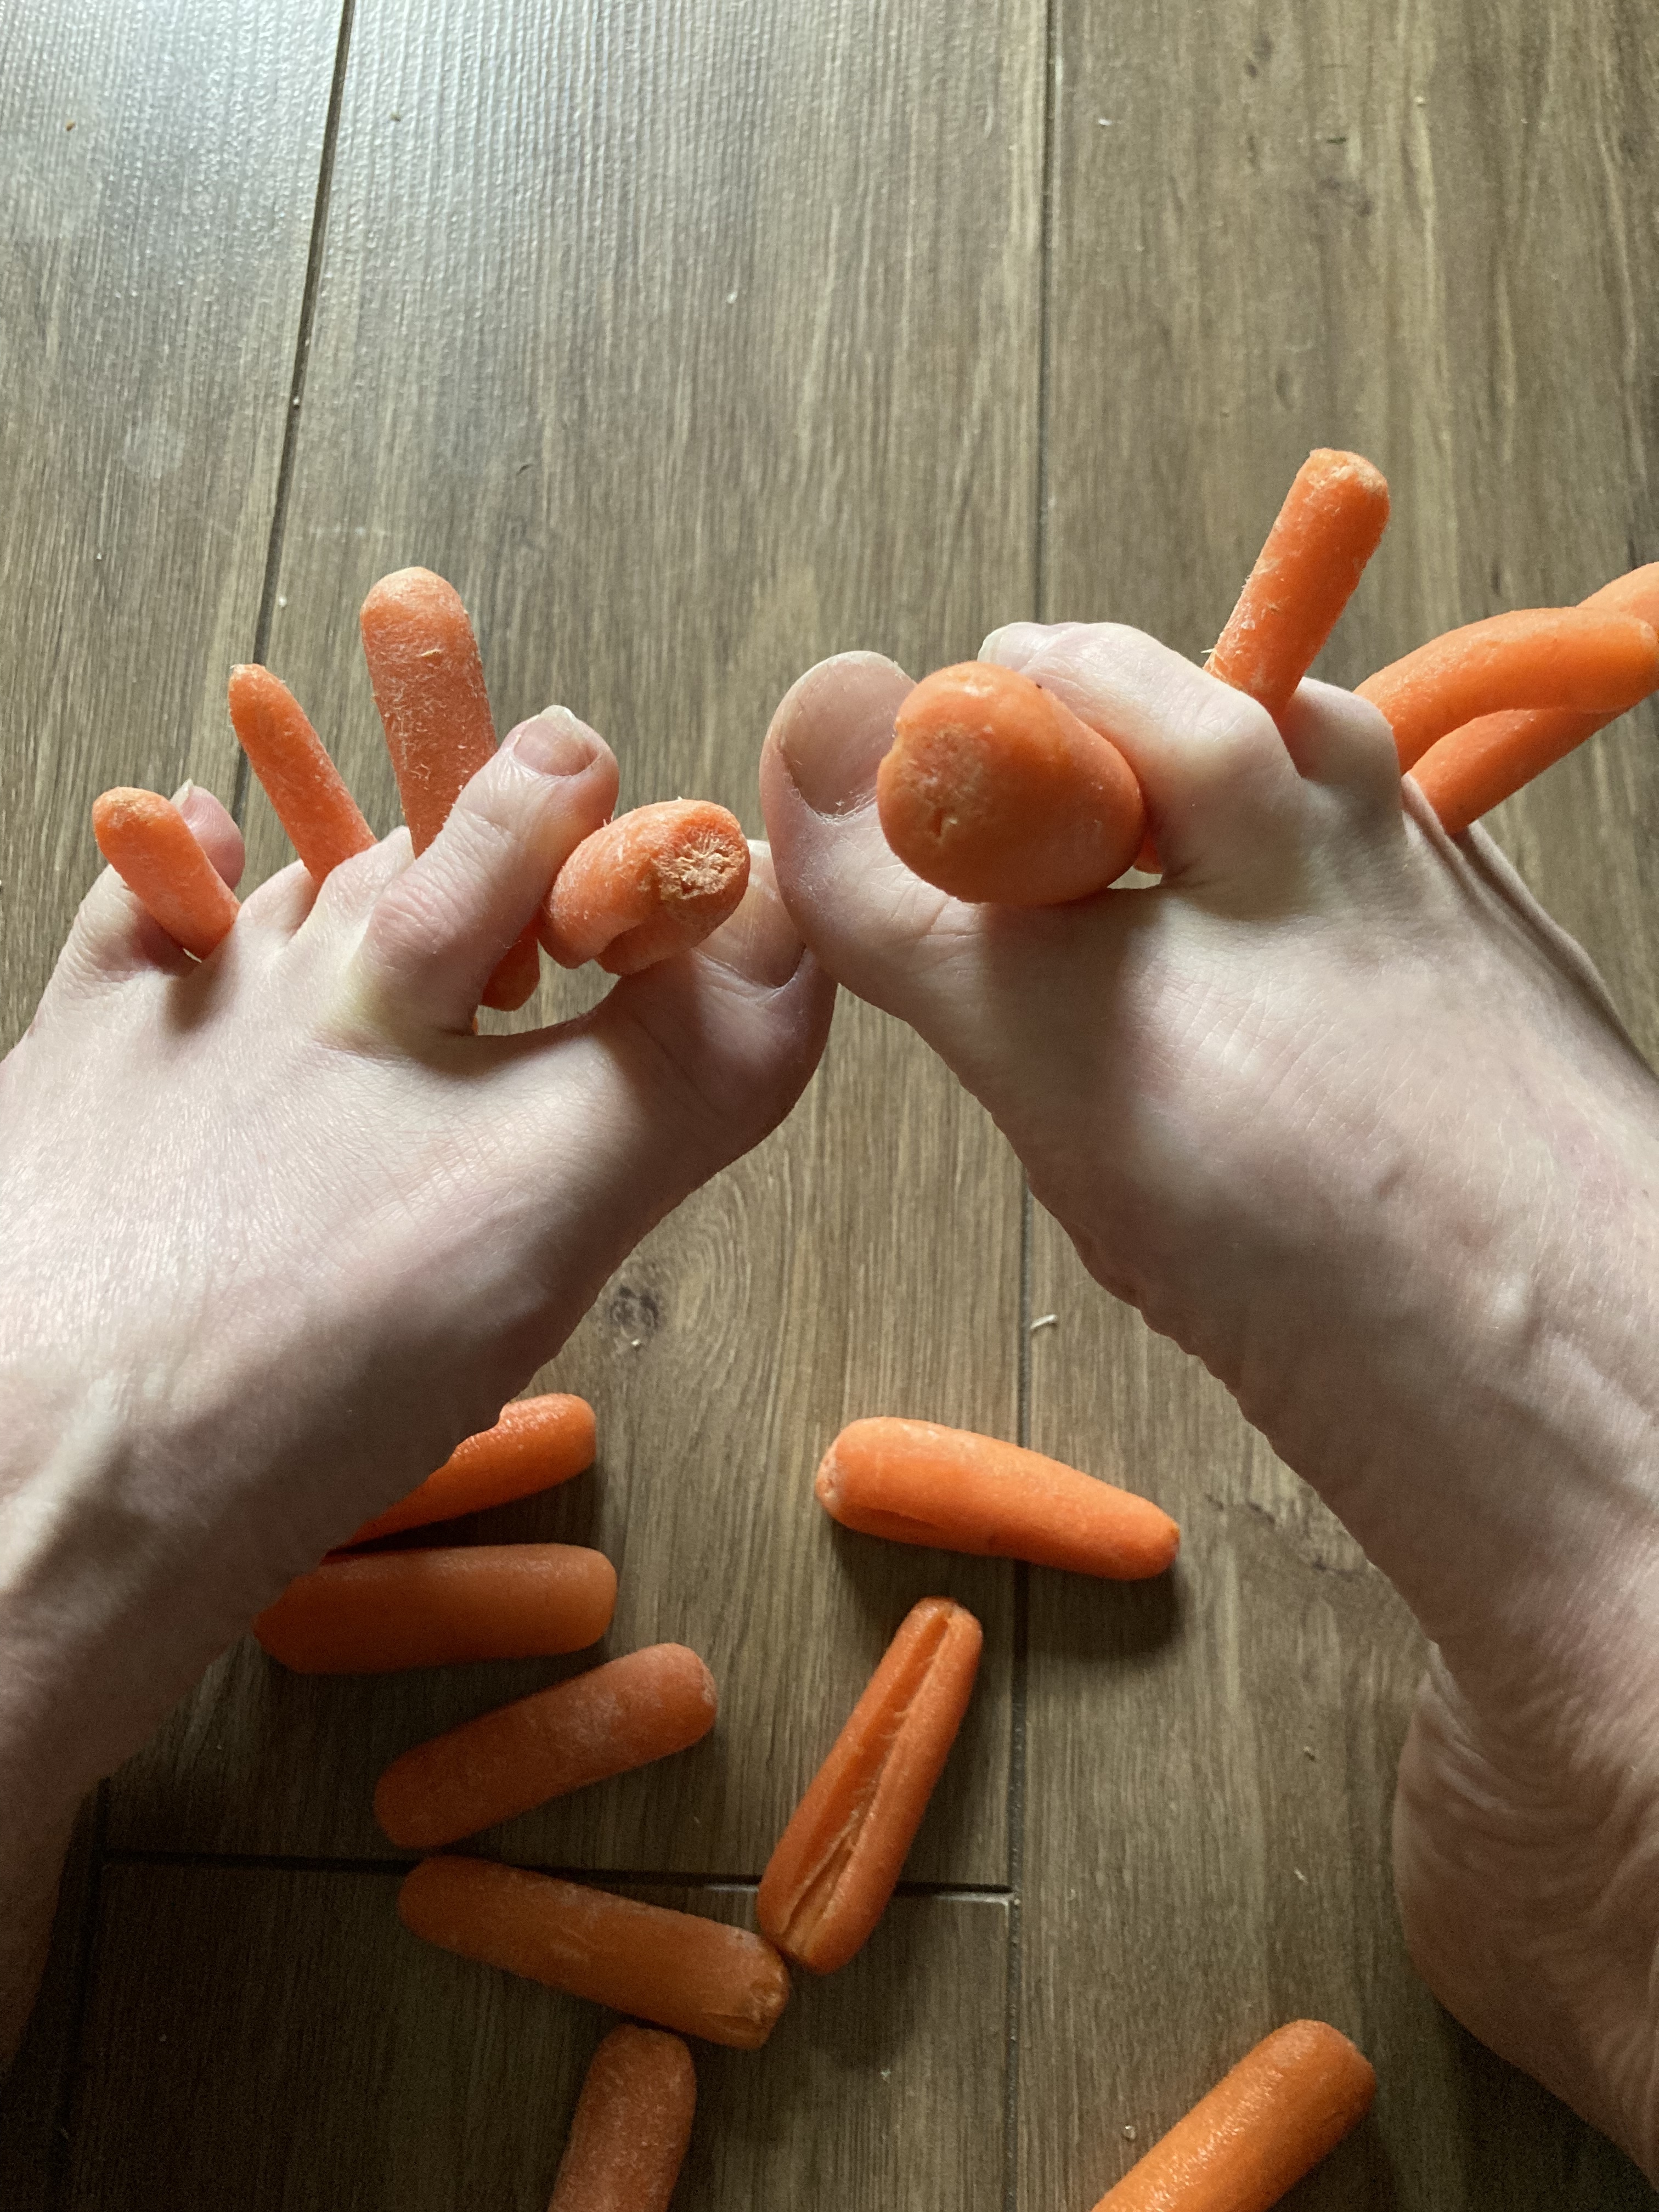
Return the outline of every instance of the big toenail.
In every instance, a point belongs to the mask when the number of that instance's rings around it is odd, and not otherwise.
[[[591,764],[595,756],[590,738],[561,710],[554,710],[519,724],[503,744],[520,763],[531,771],[552,776],[571,776]]]

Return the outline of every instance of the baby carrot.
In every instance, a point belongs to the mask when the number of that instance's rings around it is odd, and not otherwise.
[[[921,1600],[908,1614],[781,1836],[762,1878],[757,1905],[761,1931],[792,1961],[823,1973],[845,1965],[865,1943],[885,1909],[966,1710],[975,1680],[983,1636],[974,1615],[946,1598]]]
[[[253,1632],[268,1654],[301,1673],[379,1673],[487,1659],[532,1657],[580,1650],[605,1634],[614,1608],[617,1577],[608,1559],[583,1547],[540,1544],[411,1551],[337,1558],[300,1577],[253,1622]]]
[[[1411,773],[1449,833],[1455,836],[1614,719],[1617,714],[1557,708],[1513,709],[1477,718],[1437,740],[1415,763]],[[1659,563],[1652,563],[1616,579],[1580,603],[1584,608],[1633,614],[1659,630]]]
[[[195,957],[204,960],[231,930],[240,908],[237,899],[211,865],[178,808],[168,799],[149,791],[118,787],[102,793],[92,810],[93,832],[103,856],[163,929]]]
[[[1436,740],[1480,716],[1506,708],[1565,708],[1612,716],[1636,703],[1659,684],[1659,638],[1649,623],[1629,613],[1582,608],[1518,610],[1445,633],[1374,674],[1358,687],[1358,694],[1380,708],[1393,728],[1402,770],[1409,770]]]
[[[1133,864],[1146,830],[1145,806],[1138,781],[1121,752],[1048,692],[1021,673],[989,664],[968,663],[938,671],[912,690],[896,716],[894,742],[877,772],[877,802],[881,825],[892,851],[924,880],[963,901],[1024,906],[1058,904],[1098,892]]]
[[[613,975],[629,975],[697,945],[734,912],[748,884],[750,855],[741,826],[730,811],[709,802],[679,800],[642,806],[595,831],[577,846],[554,883],[540,923],[541,941],[558,964],[573,969],[593,959]]]
[[[1390,513],[1387,483],[1374,465],[1356,453],[1316,448],[1298,471],[1206,667],[1212,675],[1257,699],[1277,720],[1333,630],[1382,535]]]
[[[848,1528],[893,1540],[985,1556],[1018,1558],[1034,1564],[1116,1579],[1145,1578],[1165,1571],[1176,1556],[1181,1534],[1177,1524],[1149,1500],[1103,1482],[1044,1455],[1001,1440],[893,1416],[854,1421],[839,1434],[823,1456],[815,1480],[815,1493],[832,1517]]]
[[[414,848],[418,854],[433,842],[465,783],[494,755],[495,740],[480,654],[465,608],[454,587],[431,571],[413,567],[384,577],[373,586],[359,614],[363,649]],[[533,930],[528,930],[502,958],[484,994],[484,1005],[509,1011],[523,1004],[537,986],[540,963]]]
[[[453,1842],[562,1795],[682,1750],[707,1735],[717,1717],[714,1680],[700,1657],[682,1645],[665,1644],[640,1650],[465,1723],[403,1753],[382,1773],[374,1795],[375,1818],[394,1844],[426,1850]]]
[[[1320,2021],[1297,2021],[1279,2029],[1258,2044],[1097,2203],[1093,2212],[1267,2212],[1353,2128],[1370,2107],[1375,2090],[1375,2072],[1362,2054],[1338,2031]]]
[[[234,666],[228,683],[228,708],[236,736],[302,863],[319,883],[341,861],[374,845],[374,835],[297,700],[279,678],[260,665]]]
[[[757,2049],[766,2041],[790,1994],[787,1969],[773,1947],[744,1929],[504,1865],[464,1857],[440,1856],[422,1860],[403,1882],[398,1909],[404,1925],[417,1936],[460,1954],[684,2033],[739,2049]]]
[[[605,2037],[590,2063],[547,2212],[666,2212],[690,2138],[696,2095],[695,2069],[689,2049],[680,2037],[625,2024]]]
[[[581,1398],[562,1393],[509,1401],[495,1425],[465,1440],[446,1463],[392,1508],[360,1526],[345,1542],[353,1546],[506,1503],[561,1484],[592,1465],[595,1453],[595,1421],[592,1407]]]

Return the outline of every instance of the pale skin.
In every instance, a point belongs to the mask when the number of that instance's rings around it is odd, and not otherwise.
[[[29,1032],[0,1067],[0,2063],[16,2044],[39,1975],[65,1837],[83,1793],[146,1740],[169,1707],[295,1573],[409,1488],[497,1412],[562,1341],[612,1270],[653,1222],[785,1115],[819,1058],[834,995],[780,903],[762,850],[742,908],[700,949],[621,983],[584,1019],[514,1039],[472,1035],[471,1013],[493,966],[532,918],[564,857],[614,802],[616,763],[592,731],[554,711],[517,731],[467,787],[438,841],[414,862],[404,832],[337,870],[319,895],[297,864],[257,890],[211,962],[194,968],[108,872],[94,884]],[[198,791],[183,800],[192,829],[228,881],[240,874],[241,837],[216,801]]]
[[[1451,843],[1399,775],[1388,726],[1351,695],[1305,684],[1280,732],[1261,709],[1148,638],[1115,627],[1017,625],[992,635],[981,656],[1025,670],[1121,744],[1146,790],[1164,881],[1042,912],[963,907],[914,878],[885,848],[873,805],[875,771],[910,679],[875,655],[844,655],[809,672],[778,710],[762,765],[765,818],[781,890],[807,944],[837,981],[913,1025],[989,1109],[1095,1277],[1206,1363],[1399,1586],[1437,1646],[1401,1763],[1393,1836],[1397,1888],[1411,1953],[1431,1989],[1478,2036],[1554,2090],[1659,2179],[1659,1085],[1630,1042],[1585,957],[1550,922],[1481,833]]]
[[[1439,1649],[1402,1765],[1395,1853],[1408,1940],[1429,1984],[1470,2027],[1659,2172],[1655,2001],[1653,1562],[1659,1251],[1646,1200],[1659,1173],[1659,1092],[1585,963],[1478,836],[1453,847],[1402,799],[1386,726],[1348,696],[1305,685],[1281,734],[1260,710],[1134,632],[1018,625],[988,640],[985,656],[1026,668],[1123,745],[1150,799],[1165,883],[1040,914],[961,908],[908,875],[879,837],[872,780],[908,678],[873,655],[843,656],[803,678],[777,714],[763,762],[763,793],[782,907],[763,879],[721,942],[620,988],[586,1024],[512,1044],[467,1033],[477,989],[530,914],[612,769],[598,743],[572,777],[538,777],[508,755],[476,779],[450,831],[414,866],[397,840],[339,872],[315,905],[294,870],[251,899],[225,956],[193,975],[108,877],[91,894],[29,1037],[0,1071],[0,1803],[22,1808],[0,1846],[5,2021],[21,2021],[72,1808],[293,1572],[415,1480],[545,1358],[645,1227],[787,1112],[823,1046],[832,976],[913,1024],[991,1110],[1097,1279],[1205,1360],[1398,1583]],[[191,823],[228,878],[240,865],[234,828],[198,793]]]

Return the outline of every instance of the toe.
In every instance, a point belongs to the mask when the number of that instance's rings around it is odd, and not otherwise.
[[[53,975],[48,996],[64,991],[103,989],[144,970],[186,975],[195,964],[111,867],[99,873],[79,908]],[[211,793],[189,781],[174,796],[173,802],[217,874],[233,890],[240,879],[245,857],[242,836],[230,814]]]
[[[1393,732],[1382,714],[1353,693],[1327,684],[1304,678],[1279,721],[1280,734],[1295,767],[1303,779],[1348,793],[1364,804],[1377,805],[1397,816],[1401,804],[1401,777]]]
[[[1278,864],[1297,827],[1299,779],[1273,720],[1257,702],[1202,672],[1179,654],[1142,633],[1116,624],[1066,624],[1034,637],[1035,625],[1017,624],[988,638],[984,656],[1020,668],[1120,748],[1143,786],[1154,838],[1168,882]]]
[[[368,916],[357,957],[359,977],[377,1012],[393,1024],[465,1032],[498,965],[531,924],[557,871],[578,843],[607,820],[615,805],[618,775],[614,757],[596,734],[562,709],[552,709],[514,730],[497,754],[466,785],[437,838],[383,890]]]
[[[969,912],[915,875],[890,850],[880,826],[875,801],[876,770],[892,744],[895,716],[914,684],[897,665],[874,653],[847,653],[820,664],[799,680],[780,705],[767,737],[761,768],[762,802],[781,894],[803,939],[830,973],[866,998],[897,1011],[892,999],[898,963],[944,918]]]

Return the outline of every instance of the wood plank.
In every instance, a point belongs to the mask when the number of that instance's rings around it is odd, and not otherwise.
[[[88,812],[97,791],[118,781],[173,788],[188,775],[230,799],[235,756],[222,705],[228,667],[252,650],[270,531],[335,45],[335,0],[305,0],[278,20],[234,0],[206,10],[179,3],[135,10],[100,0],[68,0],[50,9],[10,10],[0,32],[0,214],[11,247],[0,267],[0,356],[9,401],[0,422],[0,478],[8,487],[8,527],[0,536],[0,601],[7,609],[6,683],[0,686],[0,909],[6,949],[0,1043],[9,1046],[31,1015],[76,904],[96,871]]]
[[[1654,130],[1634,88],[1652,81],[1656,25],[1594,3],[1565,23],[1539,11],[1493,40],[1487,11],[1462,5],[1408,16],[1369,6],[1101,9],[1060,0],[1057,76],[1047,615],[1127,619],[1197,654],[1215,636],[1292,471],[1314,444],[1356,446],[1382,465],[1395,494],[1395,522],[1322,671],[1347,683],[1438,629],[1510,605],[1571,599],[1659,548],[1637,368],[1639,302],[1654,278]],[[1030,1595],[1020,2081],[1022,2203],[1085,2205],[1255,2037],[1298,2010],[1322,2014],[1356,2035],[1380,2067],[1376,2115],[1295,2201],[1357,2208],[1636,2207],[1654,2195],[1611,2147],[1452,2027],[1414,1978],[1398,1933],[1387,1855],[1393,1772],[1421,1652],[1410,1618],[1328,1514],[1246,1428],[1219,1388],[1091,1285],[1046,1218],[1035,1237],[1033,1299],[1062,1320],[1033,1340],[1033,1441],[1155,1492],[1188,1532],[1173,1589],[1100,1594],[1037,1574]],[[1659,1042],[1651,825],[1659,795],[1650,717],[1636,717],[1505,811],[1498,830],[1548,904],[1589,944],[1648,1048]]]
[[[281,17],[233,0],[207,10],[173,4],[136,10],[102,0],[64,0],[47,9],[10,9],[0,21],[0,479],[8,489],[0,574],[7,632],[0,714],[0,1051],[27,1027],[76,908],[99,864],[88,823],[91,799],[108,785],[138,781],[171,791],[188,775],[230,797],[234,765],[222,702],[227,667],[252,649],[277,477],[335,44],[335,0],[301,0]],[[66,2071],[77,2026],[84,1914],[95,1882],[96,1851],[83,1819],[66,1870],[46,1983],[0,2112],[0,2201],[27,2212],[49,2202]]]
[[[108,1869],[70,2199],[77,2212],[165,2204],[173,2212],[282,2205],[283,2211],[432,2212],[494,2205],[507,2212],[543,2212],[584,2069],[607,2019],[580,2002],[417,1943],[396,1923],[394,1881],[380,1875],[116,1864]],[[853,2212],[934,2201],[978,2212],[1000,2206],[1006,1905],[936,1897],[900,1899],[859,1960],[834,1978],[799,1983],[781,2022],[759,2054],[694,2045],[700,2097],[694,2144],[675,2198],[677,2212],[726,2212],[734,2204],[835,2204]],[[652,1887],[651,1900],[752,1925],[750,1894]]]
[[[416,561],[451,575],[476,614],[501,726],[561,695],[617,742],[626,803],[686,790],[710,793],[757,828],[754,763],[769,711],[794,673],[831,648],[869,643],[926,666],[969,653],[991,621],[1031,602],[1037,372],[1036,251],[1043,26],[1012,0],[734,15],[712,0],[659,0],[644,9],[389,8],[359,5],[271,658],[301,691],[380,825],[394,805],[355,636],[355,608],[377,574]],[[938,1588],[963,1595],[990,1632],[978,1712],[911,1871],[928,1880],[1004,1880],[1011,1575],[841,1537],[809,1500],[811,1472],[834,1431],[856,1413],[900,1409],[1010,1434],[1016,1418],[1019,1180],[1000,1139],[907,1032],[848,1007],[809,1099],[779,1135],[666,1223],[622,1271],[544,1381],[586,1391],[601,1415],[602,1467],[586,1488],[519,1516],[516,1530],[589,1529],[624,1569],[613,1649],[674,1635],[709,1659],[725,1700],[720,1736],[675,1766],[515,1827],[511,1847],[551,1863],[753,1874],[905,1605]],[[383,1850],[366,1816],[374,1773],[389,1753],[503,1693],[507,1682],[430,1678],[325,1691],[273,1679],[242,1656],[179,1719],[165,1746],[117,1784],[113,1834],[127,1845],[343,1855]],[[283,857],[255,809],[256,873]]]
[[[68,2149],[64,2124],[82,1999],[96,1883],[100,1865],[99,1799],[94,1792],[78,1814],[64,1868],[50,1950],[40,1990],[18,2054],[0,2082],[0,2203],[15,2212],[46,2212]]]

